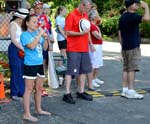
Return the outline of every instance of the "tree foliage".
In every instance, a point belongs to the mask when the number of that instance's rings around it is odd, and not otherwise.
[[[113,35],[117,33],[118,29],[118,20],[120,16],[119,11],[121,9],[124,7],[124,0],[93,0],[93,2],[97,4],[98,10],[99,13],[102,19],[102,23],[101,28],[103,34],[108,35]],[[51,12],[52,12],[50,16],[54,26],[55,25],[54,21],[55,23],[54,15],[56,11],[58,6],[62,5],[66,7],[68,14],[72,9],[77,6],[80,1],[81,0],[41,0],[42,2],[47,3],[51,5]],[[141,35],[145,37],[150,37],[149,28],[150,30],[150,22],[146,23],[144,23],[140,25]],[[150,5],[150,0],[143,0],[146,2]],[[28,0],[31,4],[36,0]]]

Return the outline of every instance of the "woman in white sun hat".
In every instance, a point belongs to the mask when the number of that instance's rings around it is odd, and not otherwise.
[[[22,22],[23,20],[28,14],[29,13],[27,9],[21,8],[19,10],[14,13],[13,17],[10,23],[10,34],[11,42],[8,48],[8,51],[9,65],[11,73],[10,82],[10,95],[13,100],[20,100],[20,97],[22,97],[24,93],[24,87],[25,89],[24,83],[24,79],[22,78],[23,74],[23,58],[19,57],[18,51],[20,51],[18,50],[24,51],[24,50],[20,42],[20,36],[22,32],[21,27]]]

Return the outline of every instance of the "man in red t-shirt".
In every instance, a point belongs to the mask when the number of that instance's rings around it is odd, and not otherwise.
[[[87,13],[91,8],[92,1],[90,0],[81,0],[79,5],[78,8],[75,9],[67,16],[65,24],[65,32],[67,36],[67,63],[66,80],[66,95],[65,93],[63,97],[63,101],[64,101],[71,104],[75,104],[75,102],[72,97],[70,92],[70,88],[72,77],[73,76],[77,76],[79,75],[80,84],[79,85],[79,92],[77,92],[77,98],[83,99],[85,100],[92,101],[93,99],[94,98],[90,95],[84,92],[85,78],[85,74],[89,73],[92,71],[92,67],[91,65],[88,50],[89,52],[88,45],[89,41],[88,39],[89,31],[85,31],[81,32],[79,30],[79,21],[83,18],[88,19],[88,17]]]

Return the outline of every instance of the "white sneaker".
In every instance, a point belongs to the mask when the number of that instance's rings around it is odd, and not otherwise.
[[[95,80],[96,83],[100,85],[100,84],[104,84],[104,81],[101,80],[97,78]]]
[[[92,87],[95,88],[100,87],[100,85],[99,85],[94,81],[96,80],[92,80]]]
[[[127,93],[126,96],[126,98],[131,99],[143,99],[144,97],[144,95],[139,94],[135,91],[131,93]]]
[[[126,97],[127,93],[128,92],[124,92],[122,91],[121,95],[120,93],[121,97],[123,97],[128,98]]]

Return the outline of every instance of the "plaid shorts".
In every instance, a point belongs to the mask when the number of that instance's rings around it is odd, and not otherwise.
[[[134,48],[136,49],[128,50],[124,50],[122,51],[123,63],[123,71],[128,71],[126,72],[133,71],[139,71],[140,69],[141,56],[141,52],[140,48]]]

